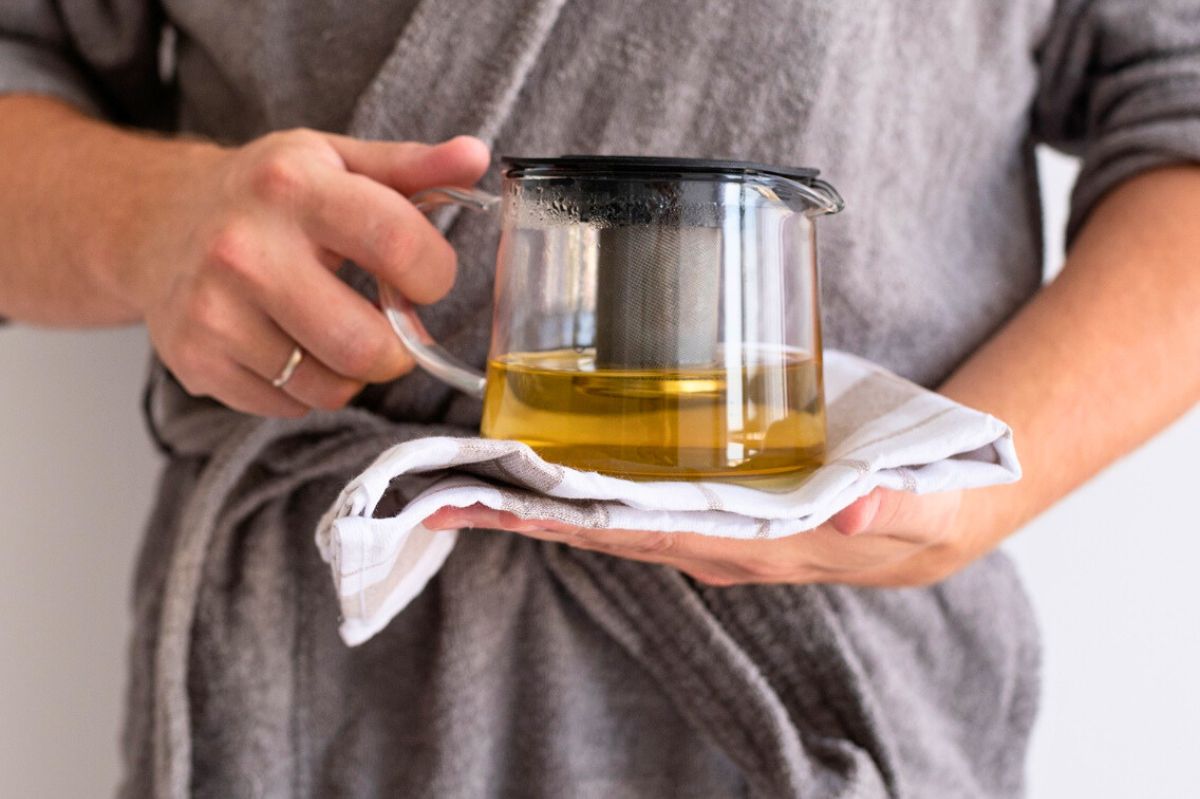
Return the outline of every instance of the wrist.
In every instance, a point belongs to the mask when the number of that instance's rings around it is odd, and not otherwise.
[[[101,295],[124,310],[131,319],[141,320],[157,294],[156,285],[179,255],[169,250],[166,243],[186,240],[191,222],[205,193],[198,183],[214,169],[226,150],[214,144],[198,140],[157,138],[142,134],[118,132],[121,137],[105,157],[106,175],[102,176],[90,201],[94,214],[87,214],[81,237],[92,237],[84,252],[86,263],[81,266]]]
[[[963,490],[955,524],[961,538],[961,548],[970,560],[983,555],[997,547],[1019,527],[1013,512],[1015,508],[1014,484]]]
[[[134,322],[143,317],[144,305],[139,299],[140,286],[154,269],[168,273],[179,260],[188,231],[177,229],[178,208],[191,208],[192,217],[202,188],[185,195],[200,162],[209,163],[223,151],[211,144],[126,131],[92,118],[65,102],[35,95],[0,96],[0,234],[6,245],[7,268],[0,271],[0,313],[14,319],[50,325],[107,325]],[[154,257],[142,258],[146,242],[157,228],[161,240],[174,244],[174,252],[161,245]]]

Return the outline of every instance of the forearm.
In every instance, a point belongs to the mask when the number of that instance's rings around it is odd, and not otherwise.
[[[123,266],[140,230],[164,203],[186,201],[179,189],[197,157],[217,148],[196,141],[172,140],[129,132],[90,118],[71,107],[49,98],[16,95],[0,97],[0,241],[6,242],[0,261],[0,316],[41,324],[77,326],[129,323],[140,319]]]
[[[966,404],[992,413],[1012,425],[1025,476],[1013,485],[966,492],[963,517],[973,526],[978,550],[989,548],[1120,456],[1135,448],[1200,400],[1200,224],[1200,167],[1178,167],[1147,173],[1116,189],[1096,208],[1071,251],[1062,273],[941,387],[942,392]]]

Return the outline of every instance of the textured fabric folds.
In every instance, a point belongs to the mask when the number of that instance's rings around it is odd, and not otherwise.
[[[548,463],[523,443],[472,438],[427,437],[389,447],[343,489],[317,527],[316,541],[333,574],[342,605],[342,635],[349,645],[361,644],[403,610],[437,572],[454,545],[454,532],[431,532],[421,523],[441,508],[481,505],[526,519],[550,519],[592,529],[655,530],[742,539],[772,539],[811,530],[860,497],[879,487],[921,493],[980,487],[1013,481],[1021,475],[1009,428],[999,420],[960,405],[847,354],[829,350],[823,362],[830,421],[829,458],[802,481],[786,475],[753,483],[710,481],[631,481]],[[392,516],[376,514],[394,480],[424,474],[433,482]]]
[[[434,436],[474,436],[481,407],[420,372],[365,390],[348,410],[287,423],[247,419],[211,401],[190,397],[157,361],[149,385],[148,417],[170,455],[137,568],[123,796],[730,797],[1008,797],[1021,795],[1024,752],[1037,701],[1037,630],[1011,563],[995,553],[936,586],[891,591],[822,586],[696,587],[671,571],[492,532],[465,531],[426,588],[372,640],[350,649],[338,637],[340,604],[310,534],[343,487],[388,445]],[[925,386],[934,386],[1004,323],[1041,286],[1041,237],[1033,143],[1046,141],[1084,156],[1071,214],[1074,233],[1106,191],[1149,168],[1200,159],[1200,28],[1195,0],[1047,0],[910,2],[563,0],[296,0],[5,0],[0,6],[0,91],[48,94],[110,119],[237,143],[297,125],[380,138],[438,141],[462,133],[480,135],[500,154],[595,153],[721,157],[818,167],[848,201],[845,213],[821,222],[823,340]],[[462,257],[454,292],[423,312],[428,330],[462,359],[480,366],[487,357],[496,231],[485,218],[460,214],[442,228]],[[428,476],[397,479],[386,515],[428,488]],[[370,297],[369,276],[348,268],[343,278]]]

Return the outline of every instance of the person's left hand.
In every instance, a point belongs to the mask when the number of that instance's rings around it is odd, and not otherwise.
[[[985,551],[964,519],[962,491],[922,495],[879,489],[859,500],[813,531],[771,540],[740,540],[685,533],[580,528],[549,520],[524,520],[512,514],[476,505],[465,508],[443,508],[424,521],[429,529],[489,528],[631,559],[672,566],[704,583],[721,586],[748,583],[838,583],[875,586],[905,586],[930,584],[952,574]]]

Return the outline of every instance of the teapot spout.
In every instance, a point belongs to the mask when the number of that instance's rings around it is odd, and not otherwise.
[[[843,210],[845,204],[843,198],[831,184],[815,176],[798,179],[781,176],[771,176],[771,188],[775,196],[795,212],[811,217],[834,214]]]
[[[819,178],[811,178],[800,185],[800,191],[812,203],[807,212],[811,216],[836,214],[845,208],[845,203],[842,197],[831,184]]]

